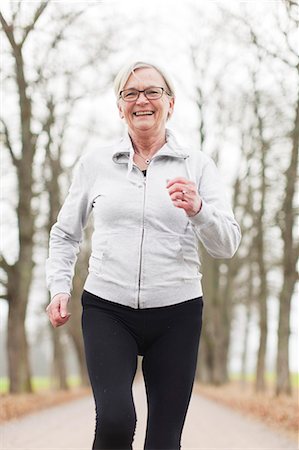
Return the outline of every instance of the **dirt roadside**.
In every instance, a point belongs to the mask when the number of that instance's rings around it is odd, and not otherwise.
[[[253,386],[249,384],[243,385],[237,382],[233,382],[223,386],[218,387],[207,385],[195,384],[194,388],[194,392],[207,398],[234,409],[259,420],[277,431],[278,430],[290,438],[298,441],[299,408],[298,397],[298,390],[294,391],[292,396],[282,395],[278,397],[274,395],[273,391],[269,390],[264,393],[255,393]]]
[[[252,450],[279,449],[298,450],[296,442],[270,429],[259,421],[246,417],[238,412],[194,392],[191,399],[182,438],[182,450],[225,450]],[[47,449],[56,450],[66,449],[79,450],[90,450],[93,438],[95,413],[93,400],[90,395],[85,397],[27,415],[19,419],[6,422],[0,426],[0,450],[16,449],[21,450]],[[141,382],[134,384],[133,393],[137,415],[137,426],[133,446],[134,450],[143,450],[147,415],[146,406],[146,396],[144,386]]]
[[[195,383],[193,391],[193,395],[200,395],[248,415],[257,419],[269,426],[274,430],[282,432],[288,437],[293,440],[298,439],[298,419],[299,415],[298,400],[298,392],[295,392],[292,397],[282,396],[278,398],[274,397],[272,393],[258,394],[254,394],[252,387],[248,385],[244,387],[237,383],[231,383],[225,386],[217,387],[208,385],[208,386]],[[1,395],[0,400],[0,423],[4,423],[10,420],[19,418],[31,413],[57,405],[63,404],[92,394],[90,388],[77,388],[67,391],[51,391],[41,392],[34,394],[10,395]]]

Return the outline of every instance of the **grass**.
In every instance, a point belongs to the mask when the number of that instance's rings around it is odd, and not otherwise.
[[[48,377],[32,377],[32,383],[33,391],[38,392],[48,390],[55,389],[55,385],[52,379]],[[0,394],[8,393],[9,389],[9,381],[7,377],[0,377]],[[80,386],[80,378],[77,376],[70,376],[67,380],[69,388],[75,388]],[[266,381],[269,387],[273,387],[275,384],[276,377],[274,373],[267,372],[266,375]],[[299,373],[292,373],[291,378],[292,388],[296,390],[299,388]],[[230,379],[232,382],[241,381],[241,376],[237,373],[230,374]],[[247,374],[245,381],[249,383],[254,383],[255,378],[255,374]]]
[[[274,386],[276,381],[276,374],[273,372],[267,372],[265,376],[266,382],[269,386]],[[291,373],[291,382],[292,388],[297,389],[298,389],[299,385],[299,373]],[[249,373],[251,374],[246,374],[245,381],[250,383],[254,383],[255,379],[255,374],[253,373]],[[231,373],[230,376],[230,380],[233,381],[241,381],[241,375],[238,373]]]
[[[38,392],[50,390],[54,388],[55,390],[55,384],[51,378],[47,377],[32,377],[31,381],[32,383],[32,387],[34,392]],[[9,379],[6,377],[0,377],[0,394],[4,394],[8,393],[9,389]],[[67,380],[68,386],[71,388],[75,388],[80,386],[80,378],[77,376],[70,376]]]

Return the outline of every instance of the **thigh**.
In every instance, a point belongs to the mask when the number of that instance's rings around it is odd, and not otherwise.
[[[97,298],[84,291],[82,298],[83,311],[82,316],[82,326],[87,366],[92,387],[94,394],[97,408],[101,404],[101,408],[116,406],[126,400],[128,396],[131,398],[131,387],[136,372],[137,362],[137,345],[133,337],[117,316],[113,312],[113,307],[109,313],[106,302],[105,309],[100,307],[101,305]]]
[[[191,395],[195,374],[201,328],[202,308],[202,299],[198,298],[180,305],[169,311],[169,320],[165,320],[163,333],[153,342],[144,355],[142,367],[146,386],[148,405],[148,418],[146,442],[145,449],[179,449],[182,431]]]

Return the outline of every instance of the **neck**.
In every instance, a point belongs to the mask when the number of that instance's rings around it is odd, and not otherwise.
[[[166,133],[164,129],[153,135],[152,131],[137,133],[129,129],[129,134],[132,141],[133,147],[136,152],[147,158],[151,158],[166,142]]]

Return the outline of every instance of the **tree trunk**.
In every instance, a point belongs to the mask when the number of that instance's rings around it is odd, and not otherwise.
[[[265,193],[265,179],[263,175],[261,202],[258,220],[257,233],[255,241],[260,282],[258,299],[259,311],[259,325],[260,331],[258,355],[257,360],[256,377],[255,388],[257,392],[264,391],[266,387],[265,378],[265,362],[267,345],[268,325],[267,300],[267,290],[266,271],[264,257],[264,236],[263,221],[264,215]],[[264,174],[264,166],[262,171]]]
[[[245,324],[242,355],[241,360],[241,383],[244,387],[246,383],[246,378],[247,372],[246,367],[247,363],[248,349],[249,334],[251,317],[251,307],[253,299],[254,294],[253,289],[253,278],[252,261],[249,261],[248,268],[249,268],[248,285],[248,291],[245,300],[246,313]]]
[[[29,286],[27,284],[27,291],[25,285],[22,293],[19,285],[18,266],[14,264],[7,273],[8,277],[8,291],[7,296],[9,303],[7,337],[8,372],[9,378],[9,393],[32,392],[30,369],[28,354],[28,346],[25,328],[25,321],[28,290]]]
[[[65,358],[66,353],[64,350],[64,346],[62,343],[62,337],[64,330],[60,328],[55,328],[57,329],[52,328],[53,346],[53,376],[54,382],[52,383],[56,389],[61,390],[68,390],[67,376],[66,361],[66,356]]]
[[[284,216],[282,227],[281,225],[284,245],[283,264],[283,284],[279,300],[280,304],[279,311],[278,342],[277,365],[277,375],[276,394],[291,394],[291,387],[289,363],[289,346],[291,301],[294,291],[295,284],[297,280],[297,274],[296,267],[298,255],[298,246],[294,242],[293,232],[295,225],[295,212],[293,209],[293,203],[295,192],[295,188],[297,176],[299,137],[299,94],[297,100],[294,127],[292,135],[292,150],[290,164],[286,172],[286,193],[282,209]]]
[[[84,243],[80,252],[76,266],[75,275],[73,281],[73,288],[71,304],[70,306],[72,315],[71,319],[68,323],[68,332],[74,344],[81,377],[81,384],[85,386],[89,385],[89,381],[85,358],[85,353],[82,335],[81,318],[82,314],[81,297],[85,280],[87,275],[88,266],[88,262],[91,250],[90,243],[93,228],[90,223],[85,231],[85,236]]]
[[[27,91],[28,86],[25,77],[22,47],[27,34],[21,43],[16,44],[13,25],[9,26],[0,12],[0,19],[5,33],[10,43],[15,65],[15,77],[18,91],[20,114],[21,140],[22,150],[21,159],[16,158],[11,148],[11,156],[17,172],[18,180],[18,201],[17,212],[19,239],[19,255],[18,260],[12,267],[5,263],[8,280],[7,287],[7,295],[9,306],[8,329],[7,339],[10,385],[10,392],[31,391],[30,375],[28,353],[28,347],[26,338],[25,323],[26,312],[33,271],[33,240],[35,228],[32,204],[33,194],[32,190],[33,180],[33,161],[36,149],[36,142],[31,130],[32,113],[31,100]],[[40,8],[40,15],[45,7]],[[38,20],[38,14],[34,20]]]
[[[227,324],[230,298],[225,298],[227,292],[225,289],[221,289],[220,284],[221,273],[220,272],[220,260],[216,260],[209,256],[203,248],[202,253],[202,264],[204,276],[203,280],[204,302],[204,314],[203,327],[198,362],[197,377],[200,381],[220,385],[224,383],[228,380],[227,365],[227,361],[229,345],[229,325]]]
[[[34,220],[31,206],[32,194],[31,186],[30,167],[28,169],[29,174],[25,177],[23,173],[24,169],[23,165],[20,165],[19,172],[22,176],[19,180],[19,186],[20,194],[17,212],[19,228],[19,258],[17,262],[7,270],[8,281],[7,288],[7,295],[9,306],[7,338],[7,346],[9,367],[10,387],[10,392],[14,393],[32,390],[31,385],[29,364],[28,347],[25,326],[26,311],[27,307],[33,271],[33,248]]]
[[[49,210],[48,235],[52,226],[55,222],[61,205],[60,198],[60,190],[58,182],[60,175],[62,171],[60,159],[52,158],[50,154],[50,132],[49,134],[49,140],[47,148],[47,160],[51,168],[51,181],[46,185],[49,193]],[[65,357],[65,353],[63,350],[63,345],[62,340],[63,330],[59,329],[53,329],[51,324],[48,325],[52,328],[53,346],[53,368],[54,384],[56,388],[64,390],[68,389],[67,378],[67,371]],[[51,115],[50,121],[55,118]],[[54,111],[50,108],[49,108],[50,112]],[[48,123],[49,127],[49,132],[50,130],[50,123]]]
[[[267,269],[265,263],[265,232],[264,228],[266,197],[266,157],[268,145],[264,137],[264,120],[260,113],[261,101],[259,92],[256,88],[257,81],[255,72],[253,74],[254,96],[254,111],[257,122],[257,129],[258,133],[256,145],[260,152],[259,160],[260,164],[261,179],[259,189],[259,195],[260,199],[257,210],[256,217],[256,236],[254,240],[254,248],[257,259],[260,285],[259,286],[258,300],[259,312],[259,324],[260,332],[258,354],[257,359],[255,390],[258,392],[264,391],[266,387],[265,376],[265,365],[267,345],[268,327],[267,298],[268,294],[267,281]]]

